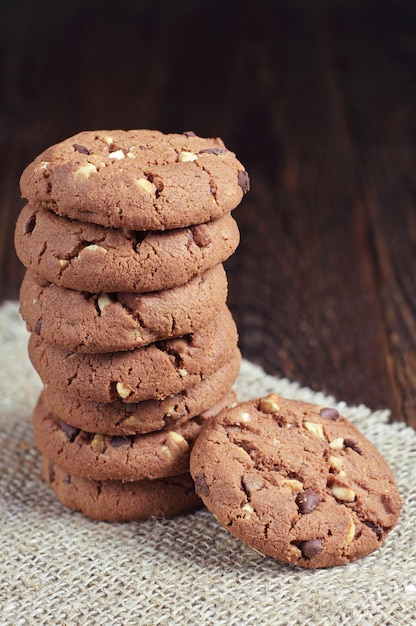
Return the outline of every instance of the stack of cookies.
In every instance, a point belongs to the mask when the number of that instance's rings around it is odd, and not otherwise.
[[[95,518],[112,521],[139,520],[154,516],[175,516],[200,505],[189,471],[190,451],[203,425],[236,398],[232,388],[240,368],[236,325],[227,307],[227,280],[222,263],[236,250],[240,234],[231,214],[249,188],[249,177],[233,153],[227,150],[220,139],[202,139],[191,133],[165,135],[157,131],[144,131],[82,132],[46,150],[27,167],[21,176],[21,192],[28,201],[16,223],[15,245],[18,256],[27,269],[20,292],[21,313],[30,332],[29,357],[45,385],[33,414],[35,439],[43,458],[43,476],[63,504]]]

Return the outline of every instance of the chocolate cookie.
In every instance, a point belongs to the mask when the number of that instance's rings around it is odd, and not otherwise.
[[[292,564],[310,568],[326,567],[344,564],[364,556],[378,548],[398,520],[401,507],[401,500],[393,475],[380,453],[358,430],[334,409],[284,399],[273,394],[264,398],[242,403],[223,411],[204,428],[193,448],[190,466],[197,492],[222,525],[241,540],[262,553]]]
[[[96,480],[113,480],[134,481],[146,479],[152,480],[189,472],[189,455],[195,440],[204,425],[222,409],[236,401],[236,393],[230,390],[215,405],[203,413],[190,419],[178,426],[173,426],[166,430],[155,431],[144,435],[114,436],[86,432],[75,428],[49,412],[41,394],[33,414],[34,432],[35,441],[42,454],[68,471],[76,475]]]
[[[43,456],[42,461],[42,473],[45,481],[53,490],[57,498],[62,504],[70,509],[83,512],[86,516],[92,519],[113,522],[140,521],[153,517],[164,518],[174,517],[188,512],[200,507],[202,503],[195,493],[194,485],[189,473],[153,481],[146,480],[130,482],[114,481],[96,481],[72,475]]]
[[[184,284],[192,278],[225,261],[235,250],[239,242],[239,232],[236,222],[229,214],[216,220],[195,226],[162,232],[138,233],[134,231],[113,229],[60,217],[51,211],[28,204],[24,207],[18,217],[15,230],[15,246],[17,254],[23,265],[54,284],[76,290],[97,293],[104,291],[115,292],[144,292],[161,290]]]
[[[180,424],[197,415],[207,410],[221,398],[230,388],[237,378],[239,372],[241,360],[240,352],[236,350],[235,355],[215,372],[198,384],[163,400],[149,400],[137,403],[126,403],[120,400],[109,403],[103,403],[83,400],[77,396],[69,396],[65,390],[61,390],[48,386],[44,390],[43,395],[45,403],[49,411],[59,416],[63,420],[75,428],[97,433],[104,433],[114,436],[127,436],[137,434],[143,434]]]
[[[81,132],[45,150],[24,170],[20,181],[22,196],[32,202],[52,209],[59,214],[109,227],[124,227],[136,230],[164,230],[205,222],[219,217],[236,207],[249,187],[248,175],[233,153],[226,149],[221,139],[200,138],[191,133],[165,135],[158,131],[140,130],[125,131],[123,130]]]
[[[28,270],[22,282],[20,293],[20,312],[30,332],[34,332],[46,341],[74,351],[94,353],[126,350],[143,346],[155,341],[189,334],[208,323],[219,309],[225,304],[227,296],[227,278],[222,265],[218,265],[181,286],[145,294],[136,294],[123,292],[114,294],[91,294],[59,287]]]
[[[120,397],[127,402],[137,402],[151,398],[161,399],[177,393],[200,382],[224,365],[235,353],[237,342],[237,331],[235,323],[226,305],[206,326],[189,335],[180,338],[163,341],[130,351],[101,354],[91,354],[72,352],[43,341],[36,334],[32,334],[29,341],[29,355],[33,365],[44,383],[65,390],[67,394],[101,402],[111,402]]]

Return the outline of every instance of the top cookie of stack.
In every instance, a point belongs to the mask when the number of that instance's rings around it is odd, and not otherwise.
[[[236,207],[249,187],[248,175],[233,153],[227,149],[220,138],[198,138],[192,131],[181,134],[164,134],[158,131],[141,130],[119,131],[85,131],[49,148],[39,155],[23,172],[20,183],[22,194],[29,202],[51,209],[58,214],[107,227],[124,228],[135,230],[161,230],[179,228],[202,223],[221,217]]]

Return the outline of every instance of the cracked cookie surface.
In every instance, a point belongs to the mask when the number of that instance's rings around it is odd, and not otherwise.
[[[42,474],[46,483],[51,487],[59,501],[67,508],[84,513],[88,518],[111,522],[142,521],[151,517],[168,518],[177,516],[199,508],[202,504],[194,489],[194,484],[189,473],[152,481],[148,480],[125,482],[113,480],[103,481],[97,481],[76,476],[68,472],[51,461],[43,454],[42,459]]]
[[[33,365],[43,382],[50,386],[65,390],[67,394],[99,402],[111,402],[118,398],[128,402],[137,402],[149,399],[162,399],[199,383],[216,371],[234,355],[237,347],[237,332],[236,325],[228,308],[224,306],[208,324],[194,333],[183,337],[153,343],[148,346],[127,351],[95,354],[73,352],[46,342],[32,332],[29,342],[29,355]]]
[[[57,415],[71,426],[91,432],[102,433],[115,436],[127,436],[137,434],[143,434],[157,430],[165,429],[184,422],[207,410],[224,396],[236,380],[240,369],[241,355],[237,348],[234,356],[215,372],[196,385],[185,389],[177,394],[161,400],[151,400],[135,403],[126,403],[120,399],[113,402],[96,402],[84,400],[78,396],[71,396],[64,391],[50,386],[44,387],[43,396],[48,410]]]
[[[191,133],[169,134],[148,130],[84,131],[46,149],[22,173],[20,184],[22,196],[32,202],[52,209],[58,214],[111,227],[145,230],[160,230],[185,227],[190,224],[197,224],[218,218],[236,207],[249,187],[248,175],[234,153],[228,150],[220,138],[200,138]]]
[[[123,229],[107,228],[58,216],[51,211],[29,204],[23,208],[18,217],[15,230],[15,246],[18,257],[24,266],[56,285],[87,292],[145,292],[162,290],[184,284],[192,278],[225,261],[237,248],[239,241],[239,231],[236,223],[230,214],[203,224],[162,232],[149,231],[144,233]]]
[[[152,480],[189,472],[189,455],[195,440],[205,423],[222,409],[235,401],[236,397],[235,392],[230,390],[215,404],[209,409],[179,425],[173,425],[165,430],[155,431],[150,433],[127,436],[112,436],[107,434],[93,433],[73,427],[61,419],[59,414],[53,415],[47,408],[42,394],[33,413],[34,433],[35,441],[40,451],[59,466],[76,475],[96,480],[113,480],[134,481],[146,479]]]
[[[315,568],[346,564],[375,551],[397,523],[401,508],[401,499],[392,472],[379,452],[357,429],[334,409],[286,399],[273,394],[263,398],[241,403],[220,413],[202,431],[191,453],[191,471],[197,492],[222,525],[239,539],[262,553],[291,564],[309,568]]]
[[[20,290],[20,311],[29,331],[35,333],[46,341],[74,351],[94,353],[128,350],[150,344],[155,341],[186,335],[207,324],[227,300],[227,279],[222,265],[218,265],[181,286],[165,290],[140,294],[122,292],[93,294],[56,286],[28,270],[25,275]]]

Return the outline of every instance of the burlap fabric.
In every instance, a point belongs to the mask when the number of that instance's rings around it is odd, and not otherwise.
[[[81,514],[66,511],[40,479],[38,451],[34,447],[30,415],[41,386],[27,358],[27,333],[18,315],[16,303],[7,303],[0,308],[0,333],[2,350],[0,385],[0,509],[1,531],[0,572],[0,625],[107,626],[237,625],[264,626],[405,625],[416,621],[416,432],[400,423],[388,424],[388,411],[372,412],[364,406],[350,407],[307,389],[267,376],[259,367],[244,361],[237,388],[241,400],[274,391],[286,396],[336,406],[379,448],[394,472],[404,500],[403,511],[398,525],[380,550],[356,563],[327,570],[310,571],[281,564],[249,549],[222,529],[207,509],[172,520],[151,520],[144,523],[111,524],[90,521]]]

